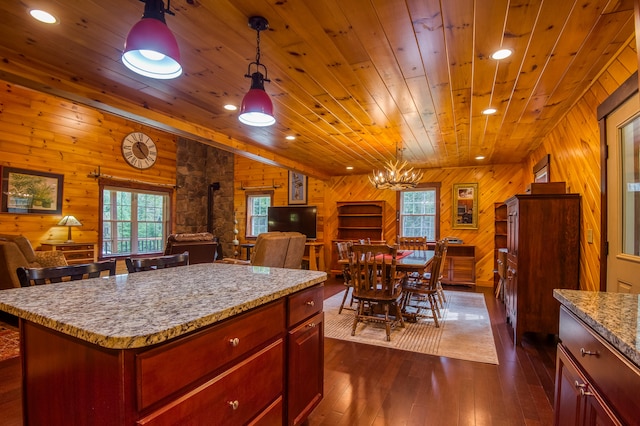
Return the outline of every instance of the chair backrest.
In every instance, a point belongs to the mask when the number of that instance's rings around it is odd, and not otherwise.
[[[439,274],[439,279],[442,278],[443,273],[445,268],[445,263],[448,247],[448,241],[446,238],[436,242],[436,244],[434,254],[435,254],[439,253],[442,259],[441,262]]]
[[[353,244],[351,241],[340,241],[336,242],[338,257],[339,260],[348,263],[343,263],[343,276],[345,283],[351,284],[350,266],[348,262],[350,258],[352,251],[351,249]]]
[[[304,258],[306,239],[307,241],[306,235],[298,232],[285,232],[283,233],[289,237],[289,243],[287,248],[287,252],[285,257],[283,267],[293,269],[300,269],[301,267],[303,256]]]
[[[397,248],[386,245],[353,244],[349,261],[349,265],[354,297],[366,298],[370,299],[395,297],[399,294],[401,287],[401,282],[405,275],[396,271],[396,262]]]
[[[287,254],[290,237],[281,232],[267,232],[258,235],[251,257],[251,265],[256,266],[279,267],[283,267]]]
[[[184,252],[184,253],[154,257],[141,258],[126,258],[125,261],[128,272],[131,273],[181,266],[189,265],[189,252]]]
[[[421,285],[426,285],[430,289],[435,289],[438,281],[441,279],[444,265],[442,254],[441,252],[436,251],[433,257],[429,263],[428,269],[429,269],[430,276],[426,283],[423,282]]]
[[[427,241],[426,237],[398,237],[398,250],[427,250]]]
[[[22,287],[28,287],[32,285],[38,285],[68,281],[72,281],[99,277],[104,272],[108,272],[109,277],[115,275],[116,271],[116,264],[115,259],[85,264],[63,266],[44,268],[29,268],[19,267],[16,271]]]

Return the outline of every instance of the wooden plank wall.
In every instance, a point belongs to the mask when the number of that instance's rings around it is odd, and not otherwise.
[[[174,136],[145,126],[52,96],[5,83],[0,94],[0,166],[19,168],[55,173],[64,175],[62,215],[72,214],[84,224],[72,230],[74,240],[80,242],[94,242],[98,240],[99,197],[97,181],[87,175],[100,167],[103,174],[126,179],[133,179],[151,183],[176,185],[176,145]],[[66,240],[68,228],[55,226],[62,216],[58,215],[18,214],[0,213],[0,233],[21,234],[27,237],[35,247],[47,240]],[[134,131],[144,131],[155,141],[159,154],[156,164],[149,169],[140,171],[126,164],[121,153],[121,142],[125,135]]]
[[[638,59],[634,37],[632,38],[610,63],[577,103],[569,110],[564,118],[543,141],[540,147],[529,156],[527,163],[527,170],[532,170],[533,165],[548,152],[551,156],[551,181],[566,181],[568,191],[581,194],[580,288],[594,291],[599,289],[600,246],[602,238],[600,226],[601,214],[601,183],[600,138],[596,112],[598,106],[638,69]],[[593,230],[593,244],[587,243],[586,236],[588,228]]]
[[[424,182],[441,182],[441,237],[456,236],[463,239],[465,243],[477,246],[477,280],[479,285],[493,285],[493,269],[494,203],[506,200],[510,196],[523,189],[523,168],[521,164],[484,167],[439,169],[425,170]],[[337,218],[336,201],[386,200],[386,209],[385,238],[391,243],[395,242],[396,228],[395,216],[396,204],[396,192],[375,190],[369,182],[367,175],[353,175],[333,178],[326,182],[309,177],[309,205],[318,205],[319,211],[318,239],[325,241],[325,261],[328,266],[331,240],[337,236]],[[236,156],[235,171],[235,206],[240,239],[243,243],[246,226],[246,202],[245,191],[240,190],[240,183],[245,186],[257,186],[274,184],[283,186],[274,190],[274,205],[285,205],[287,201],[287,170],[258,163],[248,159]],[[451,230],[452,217],[451,204],[453,183],[475,183],[479,183],[479,230]]]

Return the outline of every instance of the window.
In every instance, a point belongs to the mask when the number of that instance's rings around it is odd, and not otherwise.
[[[267,232],[268,228],[268,208],[271,206],[273,193],[271,191],[264,193],[257,193],[247,194],[247,210],[246,237],[257,237],[260,233]]]
[[[159,191],[110,186],[102,186],[101,191],[102,196],[101,247],[101,257],[124,255],[162,253],[168,232],[170,205],[169,191]]]
[[[440,207],[439,193],[440,187],[440,183],[433,184],[421,184],[416,188],[411,190],[399,191],[397,203],[398,207],[398,235],[402,237],[419,236],[425,236],[428,241],[435,241],[439,239]]]

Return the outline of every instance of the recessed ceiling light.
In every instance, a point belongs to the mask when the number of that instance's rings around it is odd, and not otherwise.
[[[477,160],[481,160],[485,159],[485,156],[481,155],[479,155],[474,158]]]
[[[292,135],[289,135],[284,138],[291,141],[296,139],[296,137]]]
[[[484,110],[483,109],[482,114],[487,115],[491,115],[496,113],[497,111],[497,109],[493,108],[488,108]]]
[[[224,104],[224,109],[228,110],[229,111],[236,111],[238,109],[237,106],[230,104],[226,104],[225,106]]]
[[[352,166],[346,166],[346,169],[348,170],[352,170],[355,168]]]
[[[47,12],[43,10],[35,9],[31,9],[29,12],[32,17],[37,20],[41,22],[49,24],[53,24],[58,22],[57,18],[48,12]]]
[[[498,60],[504,59],[510,56],[514,52],[510,49],[500,49],[493,53],[491,56],[493,59]]]

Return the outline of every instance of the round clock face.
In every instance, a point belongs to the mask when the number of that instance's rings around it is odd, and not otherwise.
[[[124,137],[122,144],[122,154],[127,163],[136,168],[141,169],[147,169],[153,166],[157,158],[157,149],[155,144],[149,136],[141,132],[133,132]]]

